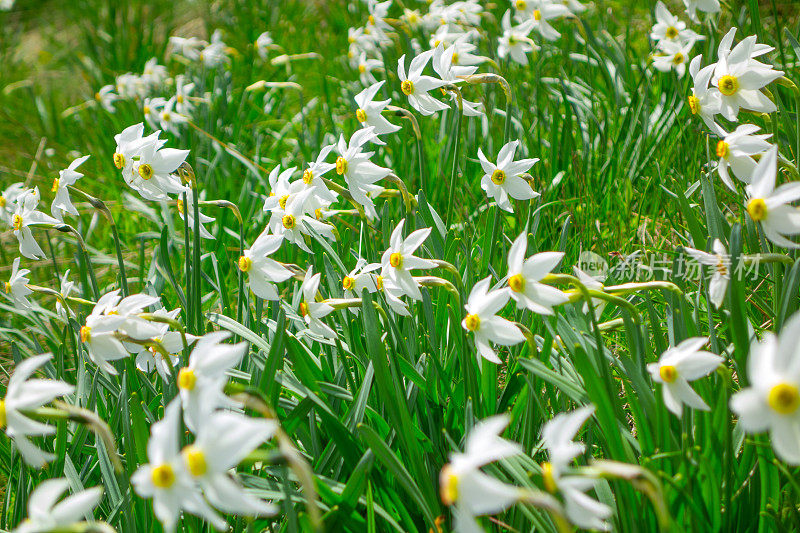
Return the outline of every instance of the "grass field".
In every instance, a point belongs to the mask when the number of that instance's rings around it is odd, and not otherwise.
[[[800,529],[800,267],[798,255],[800,180],[800,9],[794,0],[702,0],[694,22],[681,1],[528,1],[166,0],[18,0],[5,11],[0,0],[0,382],[0,531],[435,531],[794,531]]]

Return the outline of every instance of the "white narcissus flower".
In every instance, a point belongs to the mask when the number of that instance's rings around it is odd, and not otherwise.
[[[110,84],[102,87],[95,93],[95,101],[109,113],[115,113],[114,103],[121,97],[114,93],[115,86]]]
[[[491,347],[490,342],[504,346],[511,346],[525,341],[525,337],[517,326],[513,322],[496,315],[505,306],[510,297],[510,289],[506,288],[494,290],[490,290],[491,276],[488,276],[474,285],[465,307],[467,315],[462,322],[462,327],[466,330],[473,333],[475,344],[478,354],[478,364],[480,368],[482,357],[496,364],[502,363],[495,350]]]
[[[166,408],[164,418],[151,426],[151,431],[147,446],[148,463],[141,466],[131,475],[131,482],[136,493],[143,498],[152,498],[154,514],[167,533],[173,533],[183,510],[207,520],[216,530],[225,530],[227,526],[225,520],[214,511],[205,500],[184,467],[184,462],[179,450],[180,442],[179,426],[181,402],[176,398]]]
[[[771,51],[772,47],[760,45],[756,42],[756,36],[747,37],[731,49],[736,29],[732,28],[721,41],[718,50],[718,60],[711,83],[720,91],[722,104],[721,113],[726,119],[736,122],[740,108],[762,113],[774,113],[778,107],[760,90],[782,76],[784,72],[775,70],[769,65],[757,62],[753,58]]]
[[[33,189],[23,192],[17,199],[16,209],[11,217],[11,224],[13,232],[19,243],[19,252],[24,256],[30,259],[39,259],[44,258],[45,254],[33,236],[31,228],[40,225],[59,224],[56,219],[37,210],[40,196],[37,186]]]
[[[63,494],[69,489],[69,482],[63,478],[45,480],[38,485],[30,495],[28,502],[28,517],[16,528],[10,533],[43,533],[53,531],[61,531],[84,530],[84,528],[74,529],[77,524],[84,524],[84,516],[92,516],[93,510],[101,500],[103,493],[102,487],[95,487],[77,492],[62,499]]]
[[[567,295],[555,288],[539,282],[546,276],[560,263],[564,256],[563,252],[542,252],[526,258],[527,244],[527,231],[523,231],[515,240],[509,252],[508,261],[508,285],[511,291],[510,295],[515,301],[519,309],[526,308],[538,314],[553,315],[553,306],[562,304],[568,301]]]
[[[371,218],[377,217],[373,199],[368,196],[372,186],[378,181],[388,176],[391,172],[388,168],[381,167],[369,160],[375,152],[363,152],[363,146],[375,137],[374,128],[368,127],[357,131],[351,137],[348,144],[341,135],[336,148],[338,155],[335,166],[336,173],[345,179],[350,193],[354,200],[364,207],[367,215]]]
[[[219,410],[205,414],[197,430],[196,437],[193,443],[184,447],[181,453],[184,462],[184,466],[190,477],[200,488],[208,501],[217,509],[226,513],[249,516],[264,516],[277,514],[278,509],[276,505],[264,501],[248,493],[230,473],[245,457],[262,443],[274,435],[277,425],[274,420],[254,419],[238,413]]]
[[[443,467],[440,473],[440,494],[442,502],[446,505],[455,507],[454,512],[455,521],[454,528],[456,532],[468,532],[481,531],[474,517],[485,515],[496,514],[510,507],[524,496],[524,492],[519,488],[502,482],[481,471],[481,466],[524,453],[520,445],[499,436],[509,424],[509,417],[505,415],[497,415],[478,422],[470,431],[466,438],[464,453],[454,452],[450,454],[450,462]]]
[[[507,10],[502,19],[503,34],[498,39],[498,56],[504,59],[508,56],[514,61],[524,66],[528,66],[528,54],[537,50],[540,48],[528,37],[533,27],[533,20],[530,19],[523,23],[515,26],[511,22],[511,11]]]
[[[786,183],[776,188],[775,183],[777,175],[777,147],[773,146],[762,156],[757,165],[750,184],[746,188],[748,199],[746,206],[747,211],[754,222],[760,223],[767,238],[777,245],[789,248],[796,248],[800,246],[787,238],[783,235],[795,235],[800,233],[800,210],[790,204],[800,198],[800,182],[794,182]]]
[[[653,27],[650,36],[652,40],[658,43],[662,41],[670,41],[682,44],[692,43],[705,38],[687,27],[686,23],[682,21],[676,16],[671,14],[663,2],[660,0],[656,3],[655,12],[656,22]]]
[[[458,46],[466,46],[465,50],[470,50],[475,48],[473,44],[463,42],[459,45],[455,44],[447,48],[441,45],[437,46],[434,51],[433,65],[435,70],[442,80],[452,85],[456,85],[464,81],[463,76],[468,76],[474,74],[477,70],[477,66],[457,64],[461,59],[457,50]],[[461,110],[465,116],[482,116],[481,103],[468,101],[462,97],[460,102],[461,106]],[[457,94],[453,92],[447,91],[451,99],[455,104],[457,110],[459,102]]]
[[[189,358],[188,365],[180,369],[177,376],[177,384],[183,408],[185,425],[194,432],[201,425],[203,414],[214,409],[225,407],[232,407],[238,405],[223,393],[223,388],[227,380],[226,373],[238,365],[248,350],[248,343],[227,344],[222,343],[232,335],[227,332],[218,331],[208,333],[198,338]]]
[[[725,247],[719,239],[715,239],[713,243],[713,254],[691,248],[684,248],[692,257],[703,265],[715,267],[709,286],[709,292],[710,300],[717,309],[722,305],[730,278],[730,271],[729,273],[731,259]]]
[[[162,148],[164,141],[157,139],[159,132],[155,132],[155,140],[143,144],[138,151],[138,159],[134,162],[131,173],[123,175],[128,185],[138,192],[146,199],[158,201],[167,199],[169,195],[182,193],[185,189],[179,178],[173,174],[187,158],[189,151],[170,148]]]
[[[311,236],[315,233],[334,242],[336,238],[331,225],[320,221],[309,214],[315,211],[316,204],[311,204],[311,197],[315,192],[314,187],[295,194],[290,194],[283,208],[279,206],[272,209],[272,215],[267,228],[273,233],[295,244],[303,250],[310,253],[310,248],[306,245],[304,235]]]
[[[142,122],[128,127],[118,134],[114,136],[116,147],[113,157],[113,162],[116,168],[120,170],[127,183],[132,178],[133,166],[137,156],[143,145],[156,141],[157,136],[155,134],[145,137],[143,136],[144,130],[144,126]]]
[[[185,116],[177,110],[177,96],[173,96],[167,100],[158,112],[158,124],[161,129],[175,135],[179,134],[179,125],[184,124],[188,121],[188,117]]]
[[[611,508],[585,494],[595,486],[595,479],[586,476],[565,474],[569,464],[585,450],[585,444],[573,440],[580,429],[594,412],[594,406],[589,405],[568,413],[561,413],[545,424],[542,431],[543,443],[548,452],[549,461],[541,464],[544,488],[551,493],[560,493],[563,498],[567,519],[579,528],[606,531],[611,527],[607,520],[612,514]]]
[[[359,73],[359,79],[362,85],[367,86],[376,82],[377,81],[373,71],[378,70],[382,70],[383,66],[383,62],[378,59],[368,57],[364,51],[362,51],[352,60],[353,67],[357,69]]]
[[[321,278],[321,274],[313,274],[313,266],[309,266],[307,270],[300,288],[300,294],[301,300],[298,306],[298,312],[311,333],[324,338],[333,339],[337,337],[336,332],[322,321],[321,319],[333,312],[334,308],[328,304],[323,302],[318,302],[316,299]]]
[[[699,19],[697,15],[697,11],[708,13],[718,13],[720,10],[720,0],[683,0],[686,9],[686,13],[693,22],[698,23]]]
[[[290,278],[293,274],[280,263],[268,257],[279,249],[284,239],[281,235],[272,235],[266,230],[257,237],[252,246],[244,252],[238,261],[238,268],[247,275],[248,285],[255,295],[262,299],[276,301],[280,298],[274,284],[282,282]]]
[[[800,313],[796,313],[785,322],[778,336],[771,332],[766,332],[759,343],[757,339],[752,342],[747,362],[747,375],[749,386],[734,394],[730,401],[730,407],[739,417],[739,424],[747,433],[760,433],[769,430],[772,447],[779,459],[793,465],[800,465],[800,351],[797,346],[800,341]]]
[[[147,85],[154,89],[158,88],[166,81],[169,76],[167,69],[164,65],[160,65],[157,58],[153,57],[146,62],[143,71],[141,78]]]
[[[31,357],[16,364],[8,383],[5,396],[0,402],[0,429],[4,429],[7,436],[13,441],[26,463],[35,468],[40,468],[55,458],[54,454],[43,451],[30,441],[29,437],[47,436],[55,433],[55,428],[27,417],[22,412],[36,409],[50,403],[55,399],[72,393],[75,387],[61,381],[46,379],[28,379],[51,359],[52,355],[48,353]]]
[[[421,300],[422,296],[418,283],[411,274],[411,270],[436,268],[437,264],[432,261],[415,256],[414,252],[421,246],[430,234],[432,228],[425,228],[414,231],[407,237],[403,239],[403,231],[405,218],[396,227],[391,234],[389,248],[383,253],[381,261],[382,269],[381,275],[385,278],[390,280],[410,297],[416,300]]]
[[[484,174],[481,180],[481,186],[488,196],[493,199],[501,209],[513,213],[513,208],[508,197],[520,200],[529,200],[539,196],[521,175],[525,173],[537,162],[538,158],[514,161],[514,155],[520,143],[515,140],[508,143],[501,148],[498,155],[497,164],[490,162],[479,147],[478,155]]]
[[[274,42],[269,32],[264,32],[258,36],[255,42],[256,51],[258,55],[262,60],[266,59],[270,48],[273,46]]]
[[[714,121],[714,117],[721,113],[722,104],[721,99],[721,95],[717,89],[709,86],[712,77],[713,77],[716,66],[712,64],[701,69],[702,55],[695,56],[689,66],[689,71],[694,83],[692,94],[688,96],[688,103],[692,115],[699,115],[711,131],[715,131],[718,127]]]
[[[60,280],[60,289],[59,291],[62,298],[66,301],[66,300],[75,288],[75,283],[69,279],[70,273],[70,269],[67,269]],[[69,307],[62,303],[61,299],[57,299],[55,305],[56,313],[64,320],[66,320],[70,311]]]
[[[194,109],[194,105],[191,101],[191,94],[195,88],[195,84],[190,82],[188,84],[184,75],[178,75],[175,79],[176,88],[174,97],[175,101],[175,110],[188,119]]]
[[[685,340],[676,346],[667,350],[662,354],[657,362],[648,364],[647,368],[654,382],[662,384],[663,398],[666,407],[678,417],[682,417],[682,408],[684,404],[692,408],[700,410],[710,410],[705,401],[690,387],[689,382],[707,376],[723,363],[723,357],[699,349],[709,341],[704,337],[694,337]]]
[[[192,61],[199,59],[200,50],[207,44],[203,41],[196,37],[185,38],[177,36],[170,36],[169,41],[171,52],[174,53],[179,54]]]
[[[3,284],[4,293],[10,298],[14,306],[20,310],[28,310],[32,308],[31,304],[27,297],[34,292],[26,286],[31,281],[26,276],[30,273],[30,269],[19,269],[20,263],[20,258],[18,257],[13,260],[12,267],[12,272],[8,281]]]
[[[364,89],[353,98],[358,107],[355,114],[356,118],[363,128],[372,127],[375,137],[371,140],[377,144],[385,144],[377,136],[385,134],[391,134],[401,129],[400,126],[395,125],[390,122],[380,113],[391,103],[391,99],[376,101],[374,100],[378,92],[385,82],[384,79]]]
[[[656,69],[662,72],[667,72],[674,70],[679,79],[685,75],[686,69],[686,65],[693,43],[689,43],[683,44],[678,42],[668,41],[662,41],[658,49],[653,55],[653,64]]]
[[[160,344],[168,354],[166,356],[154,347],[138,345],[131,343],[125,343],[125,347],[132,353],[136,354],[135,365],[141,371],[149,374],[155,369],[165,382],[169,382],[174,370],[181,364],[179,355],[183,350],[183,335],[177,331],[169,331],[169,323],[154,323],[158,329],[158,334],[151,338]],[[175,320],[182,310],[177,308],[169,312],[162,309],[156,310],[153,315]],[[185,333],[187,345],[193,344],[197,338],[193,335]]]
[[[570,11],[565,5],[561,4],[553,3],[549,0],[523,0],[514,4],[517,9],[516,17],[520,22],[533,21],[532,29],[535,29],[545,40],[554,41],[560,38],[561,34],[553,27],[549,21],[566,16],[570,15]]]
[[[422,114],[427,116],[449,108],[448,105],[432,97],[428,91],[444,86],[447,82],[422,74],[423,70],[434,54],[434,50],[429,50],[416,56],[411,62],[407,74],[405,67],[405,54],[399,59],[397,72],[401,82],[401,90],[408,98],[409,104]]]
[[[86,156],[80,157],[71,162],[67,169],[59,171],[59,177],[54,179],[52,189],[55,194],[51,207],[51,213],[58,221],[63,222],[63,211],[77,216],[78,212],[71,201],[68,186],[72,186],[84,175],[75,169],[85,162],[90,156]]]
[[[176,205],[180,216],[182,220],[187,220],[187,224],[190,231],[198,231],[200,236],[205,239],[215,240],[215,238],[204,226],[204,224],[214,222],[215,218],[203,214],[198,205],[198,216],[199,222],[197,225],[194,214],[194,197],[191,186],[187,185],[182,192],[177,194]],[[202,201],[202,197],[198,200]]]
[[[213,68],[229,60],[227,53],[227,46],[225,42],[223,42],[221,32],[219,29],[214,31],[211,37],[211,42],[199,52],[198,58],[206,67]]]
[[[145,120],[152,129],[158,129],[161,109],[166,105],[167,100],[162,97],[156,97],[154,98],[145,98],[143,102],[142,109]]]
[[[12,216],[16,208],[17,201],[23,194],[26,190],[24,183],[20,182],[10,184],[5,190],[0,192],[0,220],[10,225],[12,222]]]
[[[772,134],[754,135],[760,128],[754,124],[740,125],[733,133],[727,133],[721,128],[717,128],[717,133],[722,139],[717,143],[716,153],[719,158],[717,169],[721,179],[731,190],[736,191],[728,170],[730,169],[737,178],[745,183],[750,183],[756,167],[756,162],[752,156],[762,154],[772,146],[767,140]]]
[[[336,168],[336,165],[325,161],[331,152],[335,149],[336,145],[325,145],[320,151],[315,161],[309,163],[307,167],[303,172],[302,179],[291,184],[297,183],[298,192],[304,188],[311,189],[315,189],[311,196],[316,198],[320,202],[328,204],[332,203],[337,200],[338,195],[329,189],[323,178],[324,175]]]

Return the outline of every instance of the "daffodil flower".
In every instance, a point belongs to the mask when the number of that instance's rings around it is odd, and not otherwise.
[[[657,383],[662,384],[663,399],[666,407],[677,416],[681,417],[683,404],[699,410],[709,410],[708,404],[690,387],[689,382],[707,376],[717,368],[723,361],[722,357],[699,349],[709,341],[704,337],[694,337],[685,340],[676,346],[665,351],[656,363],[650,363],[647,368],[653,380]]]
[[[160,109],[157,115],[159,127],[163,130],[176,135],[180,132],[178,126],[187,122],[189,119],[177,110],[177,96],[173,96],[168,99]]]
[[[312,235],[312,231],[328,240],[335,241],[336,237],[331,225],[317,220],[315,216],[310,216],[316,209],[309,201],[316,189],[307,189],[296,194],[290,194],[283,209],[279,206],[273,209],[271,218],[268,227],[273,234],[278,235],[296,245],[303,250],[310,253],[310,248],[305,244],[304,235]]]
[[[18,239],[19,245],[19,252],[24,256],[30,259],[40,259],[45,257],[45,254],[35,239],[30,228],[40,225],[47,224],[58,224],[58,220],[37,210],[40,196],[37,186],[34,189],[23,192],[17,199],[15,212],[11,217],[11,225],[14,236]]]
[[[91,516],[94,508],[99,504],[103,494],[103,487],[95,487],[77,492],[62,499],[63,494],[69,489],[69,482],[63,478],[45,480],[38,485],[30,495],[27,506],[28,510],[28,517],[16,528],[10,533],[43,533],[49,531],[70,531],[87,516]]]
[[[509,417],[505,415],[497,415],[478,422],[470,431],[466,438],[464,453],[454,452],[450,454],[450,462],[443,467],[440,473],[440,497],[445,505],[454,506],[455,531],[462,532],[482,531],[477,524],[475,517],[485,515],[496,514],[508,508],[522,498],[524,492],[519,488],[502,482],[481,471],[481,467],[490,463],[523,454],[522,448],[517,444],[499,436],[509,424]]]
[[[389,169],[377,165],[369,160],[375,152],[365,152],[362,147],[374,138],[375,134],[372,126],[357,131],[351,137],[348,144],[341,135],[336,148],[338,155],[335,168],[337,174],[345,179],[350,193],[354,200],[364,207],[367,215],[374,219],[377,215],[372,198],[368,195],[371,186],[391,173]]]
[[[772,146],[767,140],[772,134],[754,135],[760,128],[754,124],[741,125],[731,134],[718,127],[717,132],[721,139],[716,146],[716,153],[719,158],[717,169],[721,179],[731,190],[736,191],[728,170],[730,169],[737,178],[745,183],[750,183],[756,168],[756,162],[752,156],[762,154]]]
[[[713,254],[691,248],[684,248],[692,257],[703,265],[712,266],[714,270],[709,286],[709,290],[710,300],[717,309],[722,305],[730,278],[730,256],[722,243],[719,239],[715,239],[713,245]]]
[[[181,402],[176,398],[166,408],[164,418],[151,426],[151,433],[147,445],[148,463],[141,466],[130,477],[135,491],[140,497],[153,499],[153,512],[167,533],[173,533],[183,510],[207,520],[216,530],[225,530],[227,526],[225,520],[214,511],[202,496],[199,490],[184,467],[184,461],[179,449],[180,438],[179,429]]]
[[[371,141],[377,144],[386,144],[376,136],[390,134],[400,130],[400,126],[395,125],[388,121],[381,113],[390,103],[390,99],[378,101],[374,100],[376,95],[385,82],[385,80],[381,80],[360,92],[354,99],[358,107],[355,114],[356,118],[363,128],[372,127],[375,135]]]
[[[412,59],[407,73],[405,67],[405,54],[399,59],[397,71],[401,84],[401,90],[408,98],[409,104],[423,115],[431,115],[441,110],[450,109],[448,105],[432,97],[428,92],[446,84],[447,82],[422,74],[426,66],[433,56],[435,50],[429,50],[418,55]]]
[[[538,314],[552,315],[554,306],[568,302],[568,296],[556,288],[539,282],[546,276],[560,263],[564,256],[563,252],[542,252],[526,258],[527,244],[527,232],[524,231],[516,238],[509,251],[508,262],[508,274],[507,281],[511,296],[517,304],[518,309],[526,308]]]
[[[169,76],[166,66],[159,64],[157,57],[151,57],[145,64],[141,78],[151,89],[157,89],[166,81]]]
[[[482,357],[496,364],[502,363],[495,350],[491,347],[490,342],[504,346],[511,346],[525,341],[525,337],[516,325],[510,321],[496,314],[505,306],[510,297],[510,289],[506,288],[494,290],[490,290],[491,275],[475,284],[468,298],[465,308],[467,313],[462,322],[462,327],[473,334],[478,357],[478,364],[480,368]]]
[[[9,225],[12,225],[12,216],[16,208],[18,199],[23,196],[23,193],[27,190],[23,182],[17,182],[10,185],[0,193],[0,219]]]
[[[653,64],[656,69],[662,72],[668,72],[674,70],[678,78],[682,78],[686,72],[686,66],[690,51],[693,46],[692,42],[683,44],[678,42],[668,41],[662,41],[658,49],[653,56]]]
[[[435,47],[433,62],[434,69],[442,80],[450,84],[455,85],[464,82],[463,76],[473,75],[477,70],[477,66],[466,66],[454,63],[454,61],[459,61],[460,58],[455,45],[445,48],[441,45]],[[481,103],[468,101],[462,97],[461,102],[461,110],[465,116],[482,116]],[[449,92],[450,99],[458,104],[458,98],[455,93]]]
[[[559,18],[570,15],[570,11],[565,5],[561,4],[553,3],[549,0],[519,0],[515,2],[516,12],[516,17],[521,23],[529,20],[533,22],[532,26],[545,40],[554,41],[558,39],[561,35],[550,23],[550,21]]]
[[[237,404],[222,392],[227,379],[226,373],[238,365],[248,350],[248,344],[244,342],[233,344],[224,343],[231,335],[227,332],[208,332],[198,339],[189,357],[188,365],[179,370],[176,379],[183,410],[185,423],[190,430],[195,431],[202,423],[204,413],[219,408],[236,406]]]
[[[205,42],[195,37],[185,38],[177,36],[169,36],[169,42],[171,53],[179,54],[192,61],[199,59],[200,51],[205,45]]]
[[[222,40],[222,36],[220,30],[215,30],[211,38],[211,42],[201,50],[199,51],[198,58],[206,68],[215,68],[229,60],[227,53],[227,44]]]
[[[26,286],[30,281],[27,276],[31,271],[27,269],[20,269],[20,258],[16,257],[13,261],[12,266],[12,272],[8,281],[3,283],[3,292],[12,302],[15,308],[19,310],[28,310],[32,309],[31,302],[26,297],[34,292]]]
[[[663,2],[660,0],[656,3],[655,12],[656,22],[653,27],[650,35],[651,39],[657,43],[664,41],[670,41],[682,44],[693,44],[698,40],[705,38],[687,27],[686,23],[682,21],[676,16],[671,14]]]
[[[136,356],[135,361],[136,367],[141,371],[148,374],[156,370],[164,382],[169,382],[175,369],[181,364],[179,355],[183,350],[183,335],[177,331],[169,331],[169,323],[154,323],[158,329],[158,333],[151,338],[156,341],[166,350],[167,356],[151,346],[144,346],[131,343],[124,343],[125,348]],[[175,320],[182,310],[177,308],[172,311],[166,311],[162,309],[156,310],[153,315]],[[186,332],[185,336],[188,345],[193,344],[198,338]]]
[[[84,175],[75,169],[84,163],[89,157],[88,155],[74,159],[66,169],[59,171],[59,177],[54,179],[52,190],[55,194],[51,207],[51,213],[56,220],[63,222],[63,212],[67,212],[77,217],[78,212],[71,201],[68,187],[73,185]]]
[[[751,182],[746,188],[748,198],[746,209],[753,222],[760,223],[767,238],[777,245],[789,248],[796,248],[800,246],[787,238],[783,235],[795,235],[800,233],[800,211],[789,203],[800,199],[800,182],[790,182],[775,188],[775,183],[777,175],[777,147],[773,146],[762,157],[755,168]]]
[[[499,152],[497,164],[490,162],[479,147],[478,155],[484,174],[481,180],[481,186],[488,196],[493,199],[501,209],[513,213],[513,208],[508,197],[520,200],[530,200],[540,195],[520,176],[525,173],[537,162],[539,158],[514,161],[514,155],[519,145],[519,141],[514,140],[504,145]]]
[[[75,283],[69,279],[70,273],[70,269],[67,269],[62,276],[60,280],[60,288],[59,292],[64,301],[75,289]],[[68,314],[68,308],[62,302],[60,298],[56,300],[55,308],[56,312],[61,319],[66,321]]]
[[[151,200],[166,200],[168,195],[179,194],[185,190],[180,180],[173,174],[184,162],[190,151],[170,148],[162,148],[164,142],[159,140],[158,142],[149,142],[142,145],[138,152],[138,158],[134,162],[132,170],[129,174],[123,174],[128,184],[145,198]]]
[[[595,479],[577,474],[571,475],[566,472],[570,463],[586,449],[583,443],[573,441],[582,426],[593,414],[594,406],[589,405],[568,413],[561,413],[545,424],[542,430],[542,440],[550,459],[541,465],[544,488],[552,494],[560,494],[563,498],[567,519],[573,524],[582,529],[610,531],[610,524],[606,521],[612,514],[611,508],[585,494],[595,486]]]
[[[110,113],[115,113],[114,103],[121,98],[115,92],[114,94],[115,86],[110,84],[102,87],[95,93],[95,101],[106,111]]]
[[[9,379],[5,397],[0,402],[0,427],[13,442],[27,464],[39,469],[55,458],[54,454],[43,451],[30,441],[29,437],[47,436],[55,433],[55,428],[44,423],[33,420],[24,415],[23,411],[33,410],[48,404],[56,398],[71,394],[75,387],[61,381],[46,379],[28,379],[52,358],[52,354],[46,353],[25,359],[15,365],[14,371]]]
[[[763,113],[771,113],[777,110],[775,104],[760,90],[782,76],[785,72],[774,70],[771,66],[756,62],[752,59],[773,49],[756,43],[756,36],[747,37],[732,49],[731,47],[737,28],[732,28],[721,41],[718,50],[718,60],[711,83],[720,91],[722,106],[721,113],[728,120],[736,122],[740,108]]]
[[[251,248],[244,250],[244,254],[240,257],[237,264],[239,269],[247,275],[248,285],[255,295],[262,299],[275,301],[280,298],[274,284],[291,278],[292,272],[276,261],[268,257],[279,249],[284,240],[283,236],[270,234],[266,229],[256,239]]]
[[[686,10],[687,15],[693,22],[698,23],[700,22],[697,15],[697,11],[708,13],[718,13],[720,10],[720,0],[683,0]]]
[[[269,32],[262,32],[257,38],[255,42],[255,48],[258,55],[264,61],[267,57],[270,47],[273,46],[274,42]]]
[[[329,339],[334,339],[337,337],[336,332],[322,321],[321,319],[333,312],[334,308],[326,303],[317,301],[317,295],[321,278],[321,273],[313,274],[313,266],[309,266],[307,270],[300,288],[300,301],[298,305],[298,313],[311,333],[318,336]]]
[[[156,97],[154,98],[145,98],[142,105],[142,110],[145,120],[150,127],[155,130],[159,129],[160,114],[161,110],[166,104],[167,100],[162,97]]]
[[[332,203],[337,200],[338,195],[329,189],[322,177],[329,172],[336,168],[336,164],[325,162],[329,155],[335,149],[336,145],[332,144],[323,147],[318,154],[316,160],[308,164],[302,175],[302,179],[298,183],[299,191],[303,188],[310,188],[315,189],[311,196],[317,198],[321,203],[326,204]]]
[[[730,407],[739,417],[739,424],[747,433],[760,433],[769,430],[772,447],[779,459],[793,465],[800,465],[800,352],[797,348],[800,337],[800,313],[796,313],[784,324],[778,336],[771,332],[766,332],[760,342],[756,339],[752,342],[747,360],[747,376],[750,386],[734,394],[730,401]]]
[[[245,457],[262,443],[274,435],[277,425],[274,420],[253,419],[241,414],[218,410],[206,414],[197,429],[195,442],[184,447],[181,452],[185,470],[189,476],[200,488],[210,504],[217,509],[226,513],[250,516],[267,516],[276,514],[279,508],[275,505],[264,501],[248,493],[230,473]]]
[[[191,101],[191,95],[195,87],[195,83],[187,83],[186,77],[182,75],[178,75],[175,79],[176,88],[174,97],[175,103],[175,110],[185,118],[190,117],[194,108],[194,107]]]
[[[689,72],[693,79],[694,84],[691,95],[689,95],[688,100],[689,107],[692,115],[699,115],[711,131],[715,131],[718,127],[714,121],[714,117],[721,113],[722,106],[721,95],[717,89],[709,86],[710,81],[713,76],[716,65],[709,65],[701,69],[702,56],[698,55],[691,62],[689,66]]]
[[[528,54],[537,50],[540,48],[528,37],[533,28],[533,20],[529,19],[518,25],[512,25],[511,20],[511,11],[507,10],[504,15],[501,22],[503,33],[498,39],[498,56],[504,59],[507,57],[519,64],[525,66],[529,65]]]
[[[411,274],[411,270],[436,268],[436,263],[413,255],[416,250],[421,246],[430,234],[431,228],[420,229],[413,232],[407,237],[403,239],[403,230],[405,218],[395,228],[391,235],[389,248],[383,253],[381,261],[382,269],[381,275],[393,282],[409,296],[416,300],[421,300],[422,296],[418,283]]]

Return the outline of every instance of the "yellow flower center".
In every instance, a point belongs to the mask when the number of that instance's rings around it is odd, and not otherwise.
[[[458,484],[459,480],[457,475],[453,472],[452,467],[448,464],[443,467],[440,476],[440,496],[442,501],[445,505],[450,506],[454,504],[458,497]]]
[[[701,108],[699,99],[694,95],[690,95],[688,98],[689,106],[692,114],[695,115],[699,113]]]
[[[143,109],[144,114],[146,115],[150,114],[151,110],[152,109],[148,106],[144,106]]]
[[[138,171],[139,174],[143,179],[148,180],[152,178],[154,173],[152,166],[146,163],[139,166]]]
[[[81,341],[84,343],[86,343],[90,342],[91,338],[91,327],[85,325],[81,327],[79,332]]]
[[[662,380],[667,383],[671,383],[675,381],[678,377],[678,373],[674,365],[662,365],[659,369],[659,374]]]
[[[355,284],[355,280],[351,277],[346,275],[343,279],[342,284],[344,290],[352,290]]]
[[[11,283],[9,282],[4,282],[4,291],[6,294],[10,294],[12,289]]]
[[[59,178],[54,178],[53,183],[50,191],[54,193],[58,191],[59,186],[60,182]]]
[[[285,209],[286,204],[289,198],[289,195],[283,195],[279,200],[279,204],[282,209]]]
[[[299,305],[299,312],[302,317],[304,317],[308,315],[308,304],[305,302],[301,302]]]
[[[754,198],[749,201],[746,208],[748,213],[751,217],[754,222],[759,222],[763,220],[767,217],[767,206],[765,200],[760,198]]]
[[[800,406],[800,392],[797,386],[784,382],[776,385],[771,388],[768,394],[768,403],[771,408],[777,412],[784,415],[793,414]]]
[[[542,15],[540,9],[539,11],[538,9],[533,11],[533,17],[536,21],[540,21],[542,19]]]
[[[678,36],[679,32],[678,32],[677,28],[671,26],[666,29],[666,30],[665,34],[668,39],[674,39]]]
[[[465,323],[466,327],[469,331],[477,331],[480,327],[481,321],[479,316],[475,314],[468,314],[465,319]]]
[[[314,213],[315,213],[315,218],[318,220],[323,220],[324,216],[322,209],[323,208],[317,208]]]
[[[726,159],[730,156],[730,147],[728,143],[721,139],[717,144],[716,151],[718,157]]]
[[[0,194],[0,208],[5,207],[6,205],[6,199],[2,196]]]
[[[517,274],[510,277],[508,282],[510,287],[513,291],[518,293],[523,291],[525,287],[525,279],[521,274]]]
[[[251,269],[252,265],[252,260],[249,258],[245,256],[241,256],[238,260],[238,268],[243,272],[247,272]]]
[[[14,231],[19,231],[22,227],[23,223],[23,219],[21,215],[17,214],[14,214],[12,218],[12,226]]]
[[[182,199],[180,198],[178,198],[176,202],[177,208],[180,214],[184,215],[184,203]]]
[[[181,451],[188,471],[195,477],[201,477],[208,471],[205,455],[199,447],[192,445],[188,445]]]
[[[521,11],[526,9],[527,5],[527,4],[526,0],[517,0],[515,3],[516,8]]]
[[[4,400],[0,400],[0,429],[4,428],[7,424],[7,420],[6,409]]]
[[[306,169],[303,173],[302,179],[305,184],[310,186],[313,182],[314,177],[311,169]]]
[[[177,384],[179,388],[184,390],[191,391],[194,389],[197,381],[197,377],[193,370],[189,368],[184,367],[179,371],[177,380]]]
[[[380,276],[380,275],[376,277],[376,286],[378,290],[383,290],[384,285],[383,282],[383,276]]]
[[[341,176],[347,172],[348,166],[347,160],[343,156],[339,156],[336,161],[336,173]]]
[[[169,112],[166,111],[162,113],[162,120],[166,121],[164,122],[168,122],[171,120],[171,116]]]
[[[116,168],[120,169],[124,168],[125,164],[125,160],[124,155],[118,152],[113,155],[113,162]]]
[[[389,262],[392,267],[397,268],[401,268],[403,264],[403,259],[401,253],[397,252],[395,252],[390,255]]]
[[[282,222],[283,226],[287,229],[293,229],[296,225],[296,220],[294,216],[290,214],[287,214],[282,217]]]
[[[557,491],[557,486],[553,472],[553,465],[549,462],[545,462],[541,464],[542,472],[542,478],[545,490],[552,494]]]
[[[678,65],[682,64],[685,60],[685,56],[680,52],[679,52],[674,55],[673,59],[673,63],[674,65]]]
[[[404,80],[401,84],[401,89],[404,94],[409,95],[413,94],[414,92],[414,83],[410,80],[406,79],[408,80]]]
[[[171,465],[166,463],[152,468],[151,475],[153,485],[158,488],[165,489],[170,488],[175,482],[176,477],[173,469]]]
[[[373,15],[369,15],[368,19],[368,23],[372,25],[376,24],[375,23],[375,19]]]
[[[453,65],[457,65],[459,60],[459,56],[458,53],[454,52],[452,57],[451,64]]]
[[[362,74],[366,72],[366,68],[365,64],[359,64],[358,68],[359,72],[360,73]]]
[[[367,116],[365,111],[361,108],[358,108],[356,112],[356,117],[358,121],[362,123],[366,121],[367,120]]]
[[[739,83],[737,78],[733,76],[729,75],[725,75],[720,78],[718,83],[720,92],[726,96],[732,96],[738,91],[739,87]]]
[[[506,179],[506,175],[504,171],[498,168],[494,170],[491,176],[491,181],[497,185],[502,185]]]
[[[180,104],[182,104],[184,101],[184,96],[180,94],[179,93],[176,97],[176,102]]]

